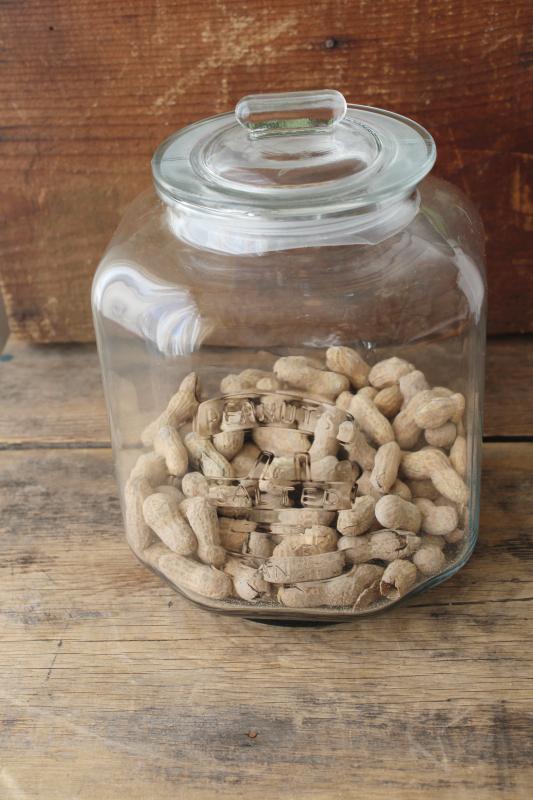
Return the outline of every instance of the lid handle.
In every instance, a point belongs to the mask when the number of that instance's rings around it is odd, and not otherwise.
[[[332,130],[345,116],[347,107],[346,100],[342,94],[334,90],[311,91],[250,95],[240,99],[235,108],[235,116],[239,124],[247,129],[251,138],[283,134],[328,132]]]

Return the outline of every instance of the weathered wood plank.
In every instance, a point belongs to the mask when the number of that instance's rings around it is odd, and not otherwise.
[[[0,361],[0,386],[2,409],[0,416],[0,446],[57,445],[109,444],[109,432],[102,392],[98,361],[95,349],[92,345],[38,347],[11,340],[7,352],[8,361]],[[533,339],[528,337],[510,337],[488,340],[485,415],[485,435],[517,437],[533,435],[533,405],[528,401],[533,379]]]
[[[278,628],[217,616],[193,608],[133,559],[123,542],[109,450],[3,451],[0,455],[0,500],[3,553],[0,565],[0,736],[2,797],[32,800],[116,800],[117,796],[141,800],[208,800],[216,794],[222,798],[331,800],[356,795],[367,800],[472,800],[528,800],[533,777],[532,574],[530,567],[533,548],[533,444],[491,444],[485,446],[481,541],[469,564],[449,582],[379,617],[327,628]]]
[[[490,295],[490,329],[493,333],[532,330],[531,201],[528,185],[531,174],[531,27],[533,7],[528,0],[505,0],[377,1],[322,0],[310,10],[305,0],[236,0],[231,3],[160,0],[154,7],[153,2],[44,0],[38,3],[3,3],[0,18],[5,46],[0,87],[3,132],[0,147],[0,166],[4,190],[0,204],[5,220],[0,230],[0,284],[5,293],[14,333],[36,341],[86,341],[94,338],[88,305],[91,275],[127,203],[150,182],[149,163],[155,146],[173,130],[206,115],[230,110],[241,96],[253,92],[329,87],[339,88],[350,101],[390,108],[419,120],[434,133],[440,153],[437,171],[460,185],[480,208],[487,227]]]
[[[0,416],[0,445],[51,444],[109,444],[109,430],[103,395],[98,359],[94,345],[32,346],[10,339],[5,353],[0,363],[0,394],[2,409]]]
[[[516,336],[488,340],[486,354],[486,375],[484,432],[488,436],[503,436],[524,437],[533,435],[533,405],[531,401],[531,394],[533,386],[533,336]]]

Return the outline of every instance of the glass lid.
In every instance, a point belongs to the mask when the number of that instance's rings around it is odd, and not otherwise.
[[[165,201],[220,212],[284,217],[317,213],[328,214],[384,203],[410,191],[430,170],[435,160],[435,144],[429,133],[417,123],[391,112],[366,106],[348,105],[340,93],[333,90],[247,96],[238,102],[234,114],[228,113],[202,120],[179,131],[162,143],[154,155],[152,166],[156,188]]]

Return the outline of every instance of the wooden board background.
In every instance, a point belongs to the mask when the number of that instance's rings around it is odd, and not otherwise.
[[[173,130],[202,116],[231,109],[240,96],[253,92],[324,87],[338,88],[352,101],[387,107],[418,119],[434,133],[439,150],[438,172],[461,186],[479,205],[487,228],[491,333],[533,330],[533,271],[530,260],[533,220],[531,185],[533,10],[532,0],[374,0],[323,0],[311,4],[306,0],[178,0],[114,0],[14,0],[1,4],[3,50],[0,83],[1,134],[0,143],[0,281],[15,334],[35,341],[89,341],[94,337],[89,310],[89,286],[95,266],[126,204],[150,181],[149,160],[156,145]]]

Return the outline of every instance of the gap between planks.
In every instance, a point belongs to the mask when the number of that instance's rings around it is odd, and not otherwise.
[[[37,441],[17,442],[13,443],[5,442],[0,442],[0,452],[7,451],[57,450],[111,450],[111,444],[107,441],[81,441],[53,441],[47,442]],[[484,444],[500,444],[507,443],[511,444],[528,443],[533,443],[533,435],[486,435],[482,440]]]
[[[5,451],[21,451],[44,450],[83,450],[87,449],[102,450],[111,450],[111,444],[107,441],[93,442],[95,441],[82,441],[62,442],[58,441],[44,442],[37,442],[27,441],[29,442],[4,443],[0,442],[0,452]]]

